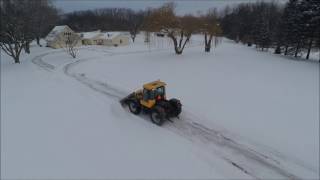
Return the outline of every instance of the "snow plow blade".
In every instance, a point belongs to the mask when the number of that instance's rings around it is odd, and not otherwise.
[[[124,98],[121,99],[120,102],[122,106],[126,105],[129,99],[133,99],[131,98],[134,97],[134,92],[130,94]]]

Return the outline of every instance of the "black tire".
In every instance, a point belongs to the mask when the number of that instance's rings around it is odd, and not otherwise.
[[[164,123],[165,113],[164,109],[162,107],[156,106],[157,107],[153,107],[155,108],[151,111],[150,116],[152,122],[157,125],[160,126]]]
[[[180,100],[173,98],[174,99],[170,99],[169,102],[172,106],[174,109],[172,111],[172,115],[176,117],[181,113],[182,109],[182,105],[180,101]]]
[[[140,105],[137,101],[131,100],[127,102],[129,103],[128,104],[130,112],[136,115],[138,115],[141,111],[141,106]]]

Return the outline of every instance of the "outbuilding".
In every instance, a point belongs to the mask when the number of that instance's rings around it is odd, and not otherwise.
[[[75,43],[76,46],[80,46],[82,43],[81,44],[81,39],[79,35],[73,31],[70,27],[66,25],[61,25],[63,26],[55,26],[50,32],[45,39],[47,43],[47,47],[51,47],[56,49],[65,47],[66,45],[67,40],[71,37],[75,39],[76,42]]]

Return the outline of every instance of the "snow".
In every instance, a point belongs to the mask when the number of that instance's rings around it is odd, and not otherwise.
[[[83,39],[91,39],[101,35],[101,33],[99,29],[98,31],[86,32],[79,33]]]
[[[31,46],[31,55],[23,54],[22,63],[16,66],[9,57],[1,53],[1,178],[73,179],[116,178],[126,179],[130,178],[139,179],[161,178],[188,179],[212,178],[216,179],[281,178],[286,177],[319,178],[319,64],[315,62],[294,61],[281,56],[263,52],[226,40],[210,53],[203,53],[202,38],[195,36],[182,55],[175,55],[170,42],[165,38],[152,37],[152,45],[143,44],[143,37],[138,36],[136,42],[124,47],[110,47],[92,46],[80,47],[77,59],[72,59],[62,50],[54,50],[44,47]],[[176,97],[182,101],[183,109],[180,119],[175,119],[161,127],[153,125],[147,116],[134,116],[118,103],[118,99],[128,93],[141,87],[143,83],[153,81],[158,79],[167,83],[167,97]]]
[[[83,39],[90,39],[98,37],[100,37],[104,39],[111,40],[121,35],[126,35],[126,33],[122,32],[106,32],[104,33],[99,30],[98,31],[86,32],[79,33]]]
[[[69,27],[66,25],[62,25],[60,26],[55,26],[52,31],[59,31],[57,32],[61,31],[59,32],[63,31],[66,27]]]
[[[112,40],[113,39],[116,37],[121,35],[123,33],[117,32],[108,32],[104,34],[104,38]]]

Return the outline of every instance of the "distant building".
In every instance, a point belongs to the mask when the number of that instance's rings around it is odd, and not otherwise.
[[[76,36],[78,40],[77,45],[77,46],[84,45],[95,45],[116,46],[124,46],[129,44],[129,37],[128,33],[124,32],[109,32],[105,33],[100,31],[100,30],[89,32],[75,33],[71,28],[66,25],[62,25],[64,26],[58,26],[54,27],[50,33],[49,33],[45,39],[48,47],[57,48],[61,48],[65,47],[68,36]]]
[[[110,32],[104,33],[99,30],[98,31],[88,32],[78,33],[80,36],[82,40],[82,44],[85,45],[96,45],[115,46],[124,46],[129,44],[129,35],[128,35],[124,32]]]
[[[78,46],[82,45],[80,36],[73,31],[69,26],[65,25],[61,26],[55,26],[47,36],[45,39],[47,43],[47,46],[50,47],[57,49],[57,48],[61,48],[65,47],[68,36],[74,36],[78,39],[79,39],[76,45]]]
[[[104,34],[99,30],[98,31],[88,32],[79,33],[80,36],[82,40],[82,44],[85,45],[102,45],[103,43]]]
[[[129,44],[129,35],[128,37],[125,33],[119,32],[108,32],[104,34],[103,43],[103,45],[112,46],[124,46]]]

